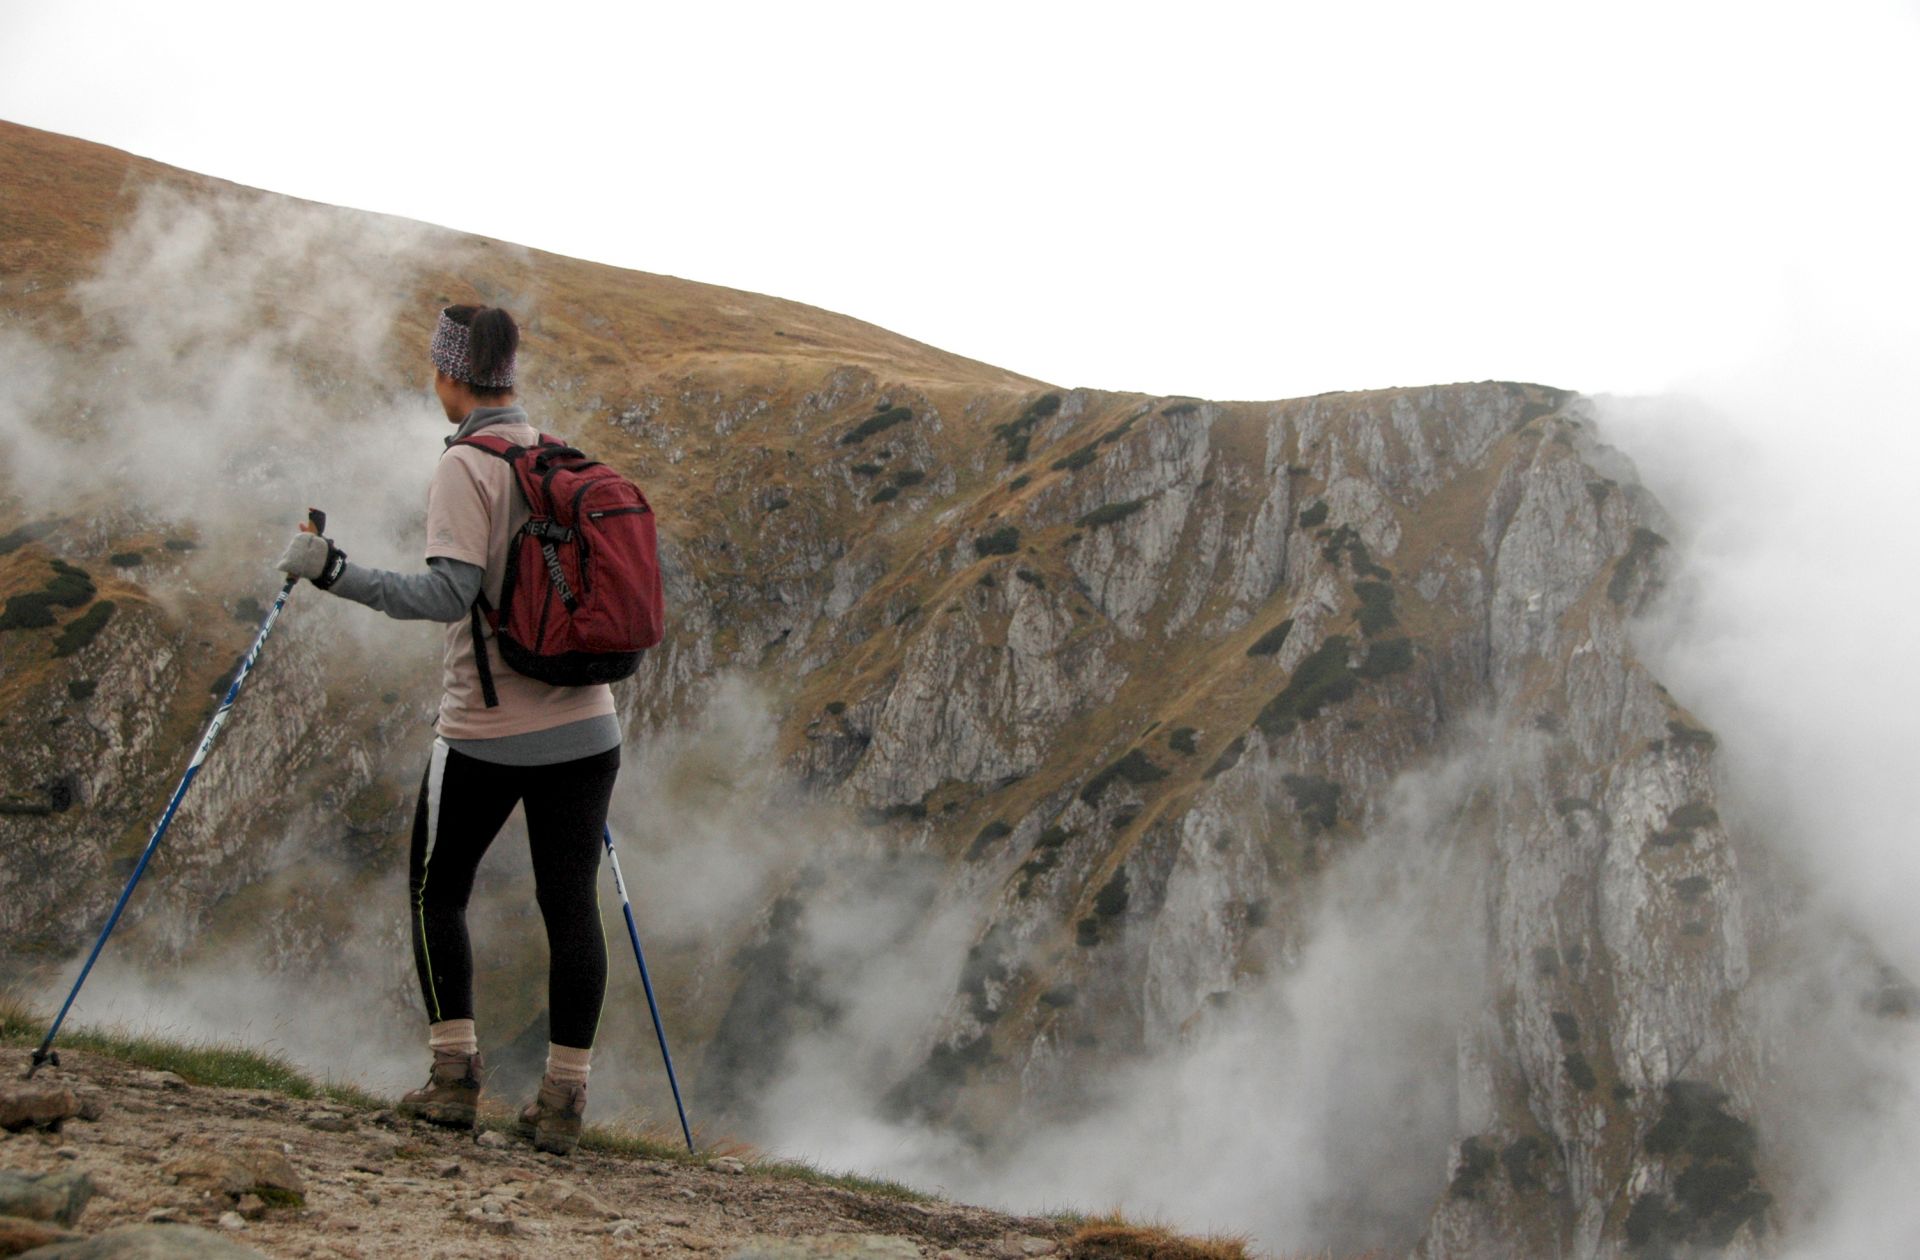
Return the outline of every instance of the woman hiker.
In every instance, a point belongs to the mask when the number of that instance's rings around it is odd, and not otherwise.
[[[435,469],[428,488],[426,572],[402,574],[355,565],[329,540],[302,527],[279,561],[282,571],[397,618],[445,622],[444,691],[414,820],[410,864],[411,936],[428,1018],[433,1063],[427,1085],[402,1097],[400,1112],[452,1126],[472,1127],[484,1081],[474,1022],[472,960],[464,916],[479,862],[516,803],[523,804],[540,907],[549,943],[550,1042],[544,1079],[519,1121],[540,1149],[566,1155],[579,1142],[590,1057],[605,988],[608,963],[595,890],[603,830],[619,762],[621,735],[609,686],[553,686],[515,673],[492,647],[487,648],[498,705],[485,704],[469,612],[481,592],[498,608],[509,542],[529,517],[507,461],[454,441],[484,429],[518,444],[534,445],[539,434],[513,399],[519,330],[506,310],[458,305],[442,310],[430,346],[435,391],[455,432]]]

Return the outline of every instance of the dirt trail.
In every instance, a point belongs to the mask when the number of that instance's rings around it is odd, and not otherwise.
[[[359,1260],[486,1257],[696,1256],[720,1260],[755,1239],[757,1251],[772,1239],[810,1239],[815,1253],[1013,1259],[1052,1253],[1070,1230],[1058,1222],[945,1203],[920,1203],[755,1172],[584,1151],[565,1158],[538,1153],[523,1141],[492,1133],[481,1137],[264,1091],[187,1086],[177,1078],[76,1049],[62,1052],[63,1067],[42,1071],[35,1082],[56,1081],[98,1101],[98,1120],[69,1119],[59,1132],[0,1133],[0,1168],[21,1172],[85,1172],[98,1191],[77,1224],[82,1233],[162,1219],[210,1227],[270,1257],[338,1257]],[[250,1196],[221,1190],[215,1172],[220,1166],[273,1164],[277,1153],[302,1184],[304,1203],[285,1195]],[[29,1058],[23,1050],[0,1050],[0,1074],[17,1081]],[[893,1241],[828,1238],[835,1235],[886,1235]]]

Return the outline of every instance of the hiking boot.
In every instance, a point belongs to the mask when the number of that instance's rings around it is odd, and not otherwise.
[[[560,1155],[568,1155],[574,1150],[580,1139],[586,1102],[586,1084],[556,1084],[543,1080],[534,1101],[520,1112],[518,1128],[521,1135],[530,1139],[538,1150]]]
[[[424,1087],[406,1093],[395,1107],[398,1114],[446,1126],[469,1129],[475,1126],[478,1103],[482,1088],[481,1074],[483,1067],[481,1055],[436,1050],[428,1082]]]

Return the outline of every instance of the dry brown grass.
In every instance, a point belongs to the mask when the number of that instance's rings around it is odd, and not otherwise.
[[[1089,1222],[1074,1233],[1064,1244],[1065,1253],[1073,1260],[1248,1260],[1248,1239],[1237,1235],[1211,1235],[1196,1237],[1178,1234],[1158,1224],[1140,1224],[1109,1218]]]
[[[1140,1223],[1127,1220],[1120,1212],[1113,1212],[1087,1220],[1062,1245],[1062,1254],[1070,1260],[1256,1260],[1260,1253],[1249,1252],[1250,1240],[1242,1234],[1183,1235],[1159,1223]],[[1387,1260],[1384,1252],[1371,1252],[1341,1257],[1330,1251],[1294,1252],[1260,1259],[1265,1260]]]

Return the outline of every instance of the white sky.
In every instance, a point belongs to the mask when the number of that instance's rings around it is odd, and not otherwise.
[[[1655,390],[1764,356],[1805,308],[1824,307],[1873,326],[1912,328],[1920,202],[1910,185],[1920,113],[1920,7],[1913,0],[1840,3],[1094,4],[175,4],[0,0],[0,117],[121,147],[162,161],[302,197],[405,215],[587,258],[799,299],[1060,384],[1246,399],[1488,377],[1534,379],[1590,392]]]

